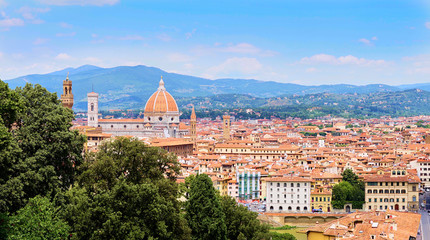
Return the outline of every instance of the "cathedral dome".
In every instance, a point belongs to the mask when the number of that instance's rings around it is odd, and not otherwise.
[[[175,100],[166,90],[164,86],[164,82],[162,78],[161,78],[158,89],[148,100],[145,107],[144,113],[158,113],[175,112],[179,112],[178,107]]]

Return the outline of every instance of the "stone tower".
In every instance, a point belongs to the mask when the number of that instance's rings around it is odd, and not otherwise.
[[[63,93],[61,96],[61,101],[64,107],[66,107],[70,109],[72,109],[74,102],[72,91],[72,81],[70,81],[68,76],[67,74],[66,80],[63,81]]]
[[[88,119],[88,126],[97,127],[98,127],[98,93],[92,92],[91,92],[87,94],[88,106],[88,111],[87,115]]]
[[[196,136],[197,138],[196,129],[196,116],[194,106],[193,106],[191,115],[190,120],[190,131],[191,139],[194,145],[195,148],[196,142]]]
[[[223,115],[223,136],[224,140],[230,140],[230,116],[228,115]]]

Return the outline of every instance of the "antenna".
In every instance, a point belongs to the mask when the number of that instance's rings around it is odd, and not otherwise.
[[[93,89],[93,82],[92,85],[92,92],[94,92]]]

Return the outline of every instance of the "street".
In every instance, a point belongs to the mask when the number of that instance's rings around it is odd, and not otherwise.
[[[420,239],[425,240],[430,239],[430,217],[428,212],[426,211],[429,210],[430,210],[430,192],[424,192],[424,194],[419,196],[421,197],[419,198],[420,202],[420,206],[421,208],[424,198],[426,201],[425,206],[426,207],[421,210],[420,211],[421,217],[420,228],[421,236],[417,236],[419,237],[416,239]]]

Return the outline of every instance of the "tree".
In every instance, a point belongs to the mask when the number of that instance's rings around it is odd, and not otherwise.
[[[348,182],[347,181],[343,181],[338,184],[335,185],[332,190],[332,204],[335,209],[342,209],[347,202],[348,204],[348,201],[351,201],[354,189],[352,185]]]
[[[220,198],[222,209],[224,213],[225,217],[225,221],[227,229],[227,239],[239,239],[241,238],[250,240],[253,239],[269,239],[269,225],[262,225],[258,219],[257,220],[258,214],[250,211],[245,207],[237,204],[235,200],[229,196],[221,196]]]
[[[88,161],[82,166],[83,172],[77,184],[64,194],[57,194],[57,203],[62,209],[61,215],[71,225],[72,239],[191,239],[190,231],[180,209],[180,204],[177,200],[179,189],[175,181],[175,177],[179,170],[175,156],[162,149],[148,146],[134,138],[119,138],[102,145],[96,154],[88,156]]]
[[[342,175],[342,180],[345,181],[349,182],[351,185],[355,185],[358,184],[358,176],[350,169],[345,169],[341,175]]]
[[[37,85],[28,84],[23,88],[18,88],[10,93],[5,93],[6,89],[1,82],[0,87],[1,91],[0,95],[10,100],[0,100],[7,103],[9,107],[1,107],[0,114],[3,119],[0,129],[0,167],[0,196],[5,196],[0,199],[0,212],[8,212],[13,213],[26,204],[27,200],[38,195],[49,195],[54,196],[56,192],[69,188],[76,178],[76,167],[81,164],[84,139],[77,131],[70,131],[73,115],[72,111],[62,106],[56,95]],[[14,113],[7,114],[3,112],[10,110]]]
[[[180,168],[175,155],[171,154],[160,148],[148,146],[141,141],[135,138],[130,138],[120,137],[115,140],[99,146],[99,151],[94,155],[87,156],[88,161],[82,167],[83,172],[79,178],[80,185],[92,190],[111,189],[115,183],[120,177],[124,177],[128,181],[136,184],[154,180],[158,180],[166,178],[172,181],[176,180],[176,176],[179,172]]]
[[[333,187],[333,196],[332,203],[333,207],[338,209],[343,208],[344,204],[348,203],[352,203],[352,207],[356,209],[361,209],[364,202],[365,196],[364,187],[364,183],[358,179],[358,177],[351,169],[347,169],[342,173],[343,181]]]
[[[0,213],[0,239],[8,239],[8,237],[10,230],[9,216],[8,215],[4,213]]]
[[[193,239],[198,239],[207,240],[211,239],[216,240],[223,239],[227,239],[227,228],[225,222],[225,217],[218,197],[212,183],[211,179],[205,174],[200,174],[195,177],[191,184],[188,201],[186,203],[186,212],[185,216],[192,231],[192,235]]]
[[[11,231],[9,237],[10,240],[21,239],[67,239],[69,230],[70,228],[66,222],[59,218],[56,214],[56,210],[52,202],[50,202],[48,198],[37,196],[37,197],[30,199],[26,206],[17,211],[16,215],[10,218]]]

